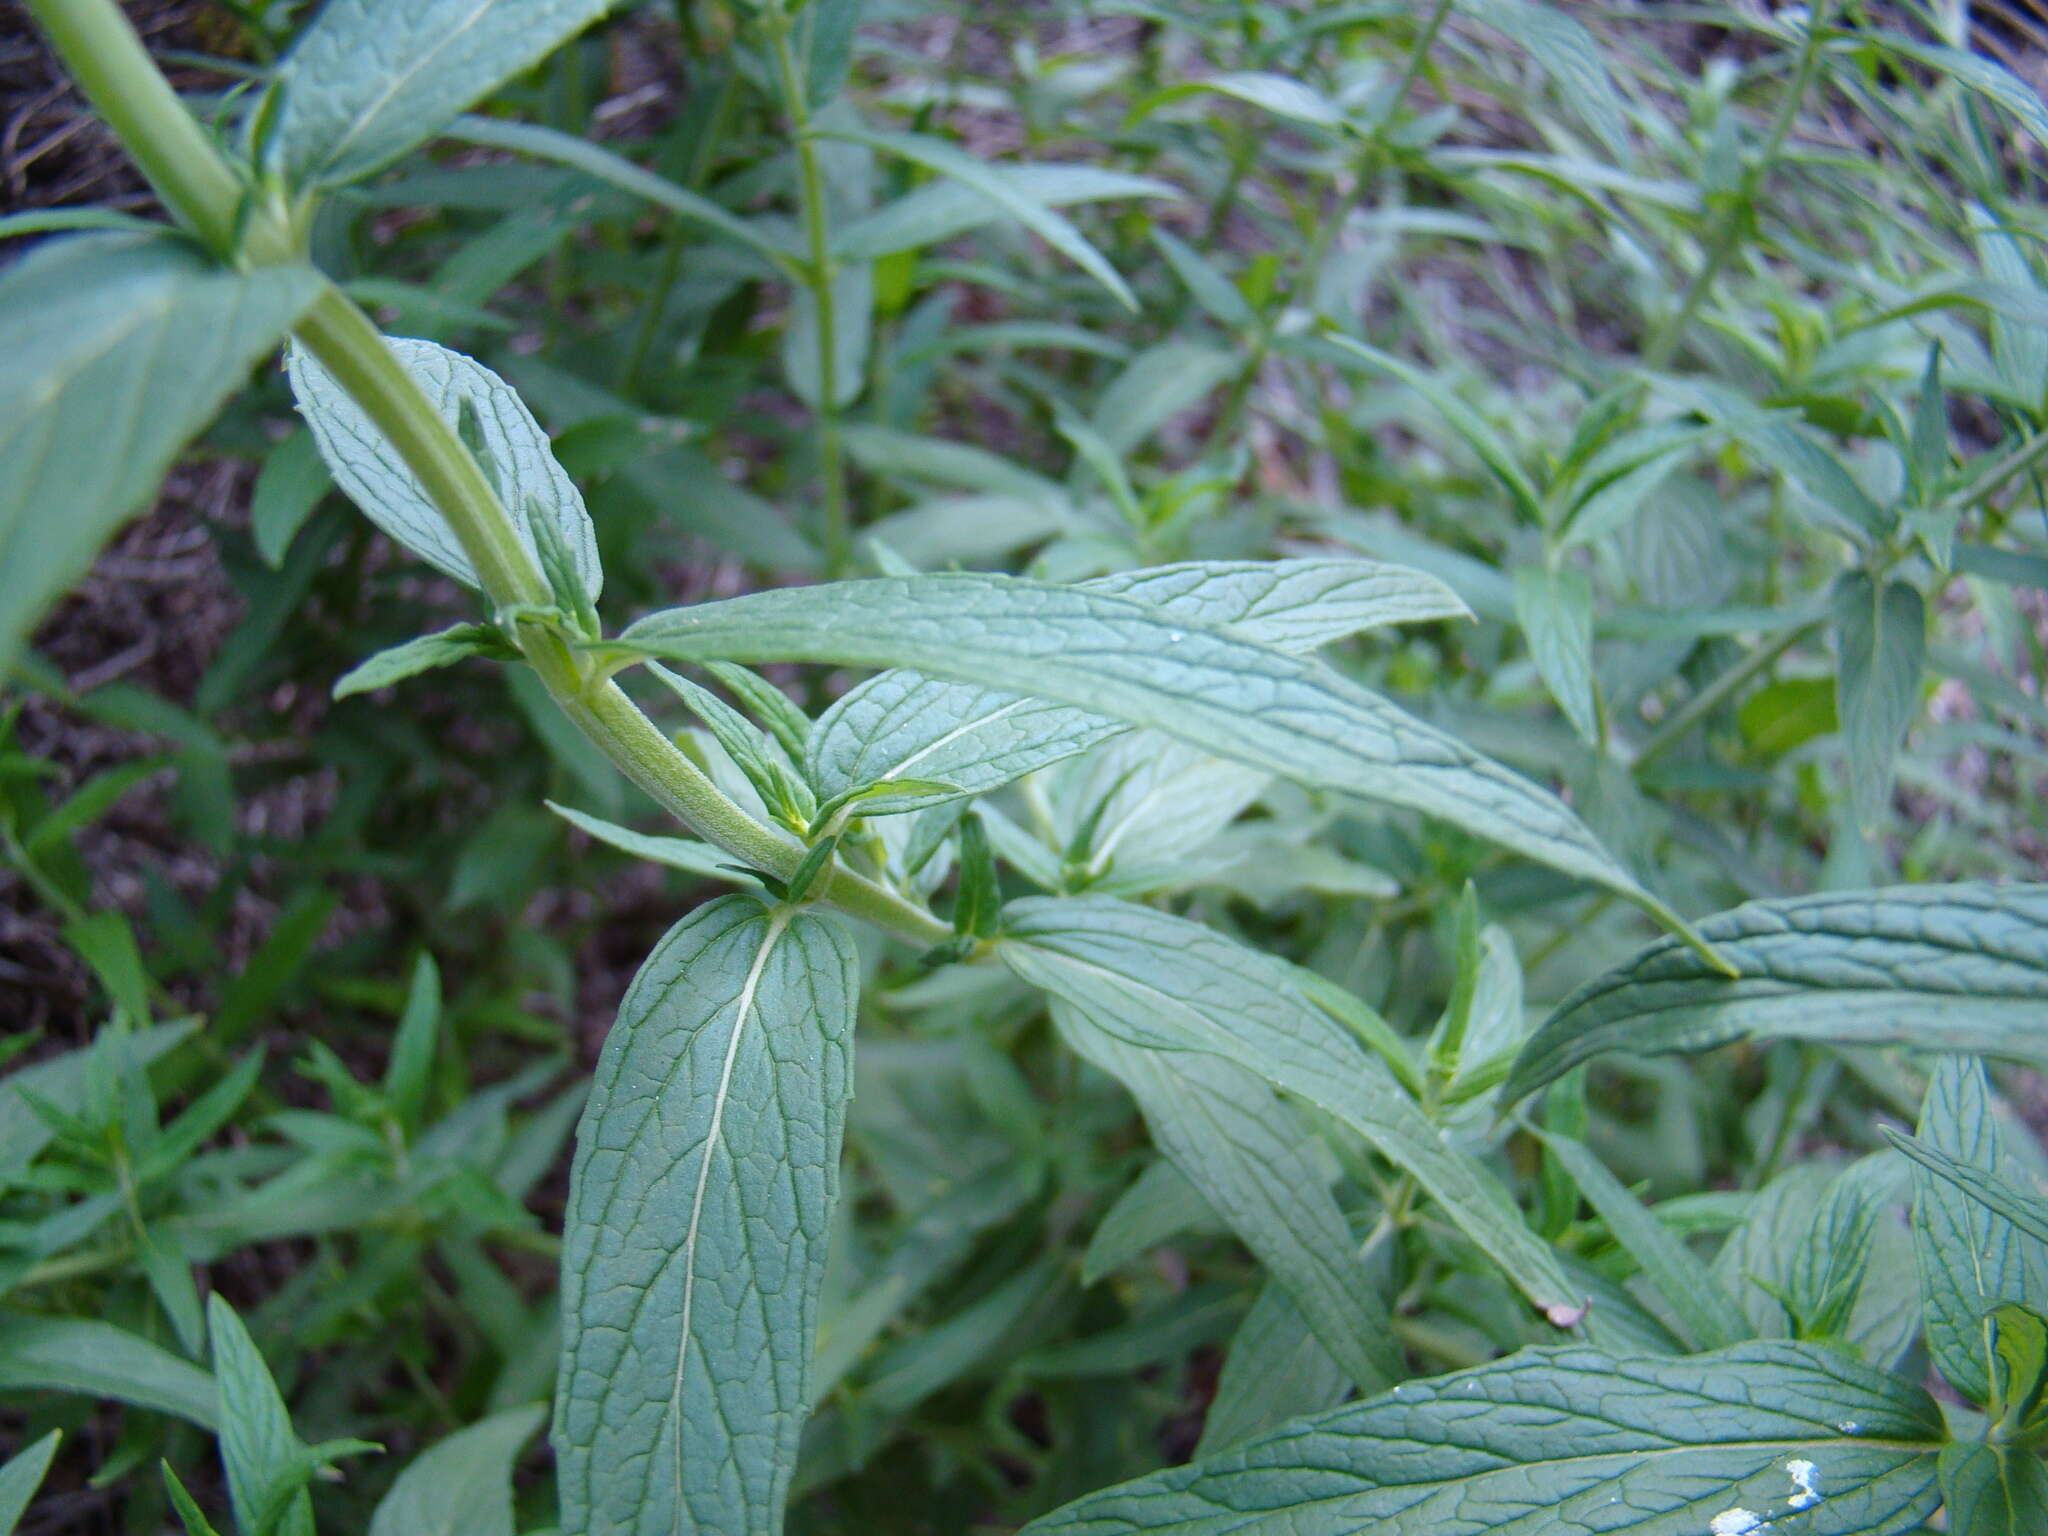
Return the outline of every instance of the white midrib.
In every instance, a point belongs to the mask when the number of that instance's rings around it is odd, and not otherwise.
[[[673,1439],[674,1494],[673,1508],[680,1522],[683,1500],[682,1397],[686,1362],[691,1336],[695,1278],[695,1254],[712,1161],[717,1151],[734,1068],[768,958],[792,914],[784,908],[770,914],[766,932],[737,998],[734,1021],[722,1065],[683,1241],[684,1272],[677,1365],[672,1386],[669,1417]]]

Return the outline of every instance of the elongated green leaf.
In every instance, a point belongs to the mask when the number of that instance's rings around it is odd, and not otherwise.
[[[1457,1225],[1541,1308],[1572,1310],[1575,1297],[1550,1248],[1529,1230],[1499,1184],[1477,1162],[1448,1143],[1378,1059],[1302,991],[1289,965],[1238,945],[1200,925],[1143,907],[1099,898],[1027,899],[1008,905],[1000,953],[1018,975],[1069,1004],[1102,1032],[1135,1047],[1221,1056],[1333,1115],[1419,1182]]]
[[[53,1429],[32,1444],[21,1450],[0,1467],[0,1536],[11,1536],[47,1471],[62,1437],[62,1431]]]
[[[305,1445],[295,1431],[286,1406],[262,1356],[233,1308],[217,1294],[209,1298],[208,1317],[217,1379],[220,1447],[238,1528],[251,1532],[273,1531],[276,1536],[313,1536],[314,1526],[310,1498],[303,1485],[314,1469],[304,1462]],[[281,1496],[283,1500],[281,1517],[268,1527],[261,1516]]]
[[[824,799],[858,786],[914,777],[954,784],[963,795],[985,792],[1129,729],[1121,723],[1066,705],[896,669],[855,686],[820,717],[807,750],[807,771]],[[1096,578],[1082,588],[1147,602],[1178,618],[1227,628],[1249,640],[1289,651],[1307,651],[1357,632],[1387,624],[1466,616],[1469,610],[1437,579],[1402,567],[1367,561],[1305,559],[1274,562],[1191,562]],[[908,795],[876,798],[863,804],[868,815],[934,803]]]
[[[1714,1349],[1737,1343],[1753,1335],[1745,1316],[1704,1264],[1620,1183],[1585,1145],[1570,1138],[1546,1135],[1543,1140],[1605,1223],[1613,1237],[1640,1265],[1698,1350]]]
[[[1921,1166],[1916,1168],[1915,1234],[1929,1352],[1944,1378],[1971,1403],[1987,1404],[1991,1393],[1992,1353],[1985,1315],[2004,1302],[2048,1306],[2048,1246],[2022,1234],[2005,1218]],[[1990,1084],[1982,1065],[1972,1058],[1944,1057],[1930,1081],[1918,1126],[1919,1140],[1958,1163],[2010,1182],[2023,1177],[2022,1166],[2008,1146],[1994,1109]]]
[[[494,373],[464,355],[425,340],[386,337],[386,344],[452,428],[473,419],[480,447],[501,499],[538,571],[545,569],[531,521],[536,514],[550,518],[589,599],[600,595],[603,578],[593,526],[578,489],[553,456],[548,436],[515,391]],[[295,345],[288,354],[288,372],[295,395],[338,485],[378,527],[418,556],[472,589],[480,584],[467,555],[420,482],[375,425],[313,356]]]
[[[1943,1447],[1938,1465],[1948,1530],[1958,1536],[2029,1536],[2048,1528],[2048,1469],[2032,1448],[1996,1446],[1980,1442],[1960,1442]]]
[[[111,1398],[180,1417],[210,1430],[216,1423],[216,1387],[209,1373],[154,1344],[107,1322],[0,1313],[0,1387],[42,1389]]]
[[[1308,785],[1434,814],[1562,871],[1605,885],[1674,924],[1680,922],[1611,858],[1573,814],[1547,792],[1379,697],[1305,660],[1241,640],[1226,630],[1200,627],[1131,598],[997,576],[960,573],[848,582],[778,590],[651,615],[629,628],[616,645],[624,652],[685,660],[801,660],[882,667],[904,666],[965,682],[1019,690],[1161,730],[1212,752]]]
[[[2034,137],[2038,147],[2048,147],[2048,105],[2044,105],[2040,92],[2005,67],[1976,52],[1927,43],[1892,30],[1878,29],[1868,34],[1890,49],[1945,74],[2014,116]]]
[[[1138,1532],[1210,1536],[1547,1536],[1584,1531],[1613,1536],[1745,1536],[1780,1529],[1806,1536],[1899,1536],[1929,1516],[1936,1502],[1935,1457],[1946,1435],[1939,1409],[1919,1388],[1813,1345],[1755,1343],[1683,1360],[1616,1356],[1585,1348],[1535,1349],[1288,1425],[1237,1449],[1089,1495],[1027,1527],[1027,1536],[1115,1536]]]
[[[1309,1160],[1290,1115],[1255,1073],[1217,1056],[1194,1051],[1156,1049],[1131,1043],[1126,1031],[1099,1022],[1091,1009],[1056,1000],[1052,1017],[1068,1045],[1125,1085],[1138,1102],[1157,1147],[1184,1173],[1291,1296],[1329,1354],[1364,1391],[1378,1390],[1401,1378],[1405,1370],[1385,1301],[1373,1288],[1358,1257],[1343,1213]]]
[[[462,117],[452,126],[448,135],[472,143],[505,149],[566,165],[716,232],[762,256],[784,276],[794,279],[800,275],[791,255],[764,232],[703,195],[646,170],[623,157],[583,139],[543,126],[482,117]]]
[[[6,336],[6,365],[0,369],[0,677],[11,668],[20,644],[48,604],[82,573],[104,540],[146,501],[180,449],[207,423],[318,293],[321,279],[311,268],[297,265],[238,272],[221,266],[181,238],[116,234],[52,240],[0,272],[0,329]]]
[[[332,480],[309,433],[297,431],[271,449],[253,487],[250,511],[251,526],[259,554],[272,569],[281,569],[293,539],[326,492],[332,487]]]
[[[1411,390],[1443,418],[1502,485],[1527,523],[1540,525],[1543,520],[1541,497],[1508,443],[1476,411],[1445,386],[1435,373],[1334,331],[1326,339],[1338,349],[1333,359],[1343,362],[1347,357]]]
[[[1255,71],[1226,72],[1171,86],[1146,101],[1131,114],[1136,120],[1163,106],[1194,94],[1211,92],[1225,95],[1282,118],[1326,129],[1338,129],[1347,123],[1341,107],[1294,76]]]
[[[1457,9],[1487,22],[1525,48],[1550,77],[1562,101],[1596,132],[1605,148],[1624,166],[1630,161],[1632,145],[1623,100],[1608,70],[1601,46],[1585,26],[1563,8],[1530,0],[1459,0]]]
[[[550,810],[593,838],[628,853],[711,879],[730,879],[730,856],[712,845],[692,839],[641,833],[549,800],[546,804]]]
[[[1289,1419],[1330,1409],[1343,1399],[1349,1386],[1344,1372],[1329,1355],[1286,1290],[1271,1281],[1263,1289],[1232,1340],[1196,1449],[1197,1457],[1230,1448]]]
[[[1591,590],[1584,573],[1575,569],[1548,570],[1532,566],[1515,573],[1515,611],[1526,635],[1539,672],[1552,695],[1579,736],[1590,743],[1599,739],[1599,715],[1592,668],[1593,615]]]
[[[1964,884],[1839,893],[1749,904],[1704,920],[1698,929],[1739,972],[1739,979],[1715,974],[1681,944],[1664,940],[1572,994],[1536,1033],[1515,1066],[1505,1092],[1510,1103],[1603,1051],[1693,1052],[1745,1038],[1791,1038],[1855,1045],[1902,1043],[2048,1063],[2048,1040],[2038,1026],[2048,997],[2048,885]]]
[[[1839,659],[1837,701],[1857,817],[1866,830],[1876,831],[1890,797],[1893,759],[1917,711],[1925,650],[1926,609],[1918,591],[1901,581],[1889,581],[1880,590],[1867,573],[1850,571],[1836,583],[1833,598]]]
[[[833,254],[841,260],[868,260],[945,241],[980,226],[1013,216],[1009,207],[958,181],[941,180],[928,183],[877,211],[842,227],[833,236]],[[1171,199],[1181,197],[1179,190],[1161,181],[1088,165],[1033,164],[1029,165],[988,165],[983,168],[1025,201],[1047,209],[1127,198]]]
[[[1133,313],[1138,307],[1135,296],[1102,254],[1062,215],[977,158],[945,141],[917,134],[836,126],[816,130],[822,135],[854,143],[917,163],[957,182],[993,203],[1002,213],[1015,218],[1090,275]]]
[[[523,1446],[541,1426],[546,1409],[535,1404],[496,1414],[447,1436],[411,1462],[399,1475],[372,1518],[368,1536],[513,1536],[515,1528],[511,1481],[513,1468]]]
[[[76,1113],[82,1102],[94,1047],[84,1047],[12,1072],[0,1084],[0,1182],[25,1169],[55,1133],[15,1090],[23,1089],[63,1112]],[[144,1029],[122,1037],[116,1048],[127,1053],[129,1062],[138,1068],[147,1066],[198,1029],[198,1020],[184,1020]]]
[[[1169,1239],[1189,1230],[1220,1231],[1215,1210],[1190,1177],[1170,1160],[1163,1159],[1150,1165],[1118,1198],[1097,1226],[1081,1261],[1082,1284],[1089,1285]]]
[[[267,148],[290,180],[303,185],[331,186],[362,178],[429,138],[492,89],[530,67],[604,13],[611,0],[329,0],[278,68]]]
[[[516,659],[519,654],[495,627],[481,623],[462,623],[379,652],[336,680],[331,694],[336,700],[360,693],[373,691],[431,670],[442,668],[476,656],[505,660]]]
[[[1920,1166],[2010,1223],[2013,1228],[2039,1242],[2048,1243],[2048,1201],[1980,1168],[1955,1160],[1926,1142],[1885,1127],[1885,1134],[1895,1147]]]
[[[665,936],[636,977],[605,1046],[578,1136],[562,1267],[563,1346],[554,1431],[565,1529],[577,1532],[733,1536],[778,1532],[809,1392],[817,1308],[848,1090],[856,956],[837,923],[732,895],[695,910]]]

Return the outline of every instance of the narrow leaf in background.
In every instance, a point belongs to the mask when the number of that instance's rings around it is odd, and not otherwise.
[[[1895,755],[1917,711],[1925,647],[1925,607],[1918,591],[1898,580],[1889,581],[1880,589],[1867,573],[1851,571],[1838,580],[1832,597],[1839,662],[1837,701],[1858,821],[1868,832],[1878,830],[1889,797]]]

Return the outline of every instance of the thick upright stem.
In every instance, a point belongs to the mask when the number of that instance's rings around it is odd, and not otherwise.
[[[379,330],[339,290],[329,285],[297,326],[296,334],[391,443],[457,536],[496,611],[506,615],[550,605],[553,596],[481,466],[386,346]],[[231,255],[241,215],[242,183],[177,99],[111,0],[30,0],[74,76],[119,135],[182,223],[225,255]],[[805,851],[793,838],[755,821],[716,787],[601,671],[546,621],[511,619],[521,651],[563,711],[617,767],[693,830],[755,868],[784,877],[794,872]],[[826,901],[913,942],[931,945],[950,937],[951,928],[895,892],[840,867],[822,873],[815,888]]]

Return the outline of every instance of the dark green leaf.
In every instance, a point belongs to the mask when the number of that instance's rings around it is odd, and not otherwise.
[[[416,675],[473,657],[507,660],[517,659],[519,654],[492,625],[466,622],[404,643],[375,654],[336,681],[331,694],[337,699],[382,688]]]
[[[1026,1528],[1031,1536],[1116,1536],[1141,1532],[1197,1536],[1555,1536],[1568,1530],[1617,1536],[1742,1536],[1780,1528],[1807,1536],[1899,1536],[1930,1515],[1936,1502],[1935,1456],[1947,1436],[1939,1409],[1919,1388],[1811,1345],[1756,1343],[1689,1359],[1619,1357],[1584,1348],[1534,1349],[1457,1375],[1404,1385],[1381,1397],[1291,1424],[1229,1452],[1090,1495]]]
[[[2048,885],[1957,884],[1841,893],[1749,904],[1703,921],[1699,930],[1735,966],[1740,978],[1719,976],[1677,941],[1664,940],[1572,994],[1537,1032],[1517,1063],[1505,1091],[1512,1102],[1604,1051],[1695,1052],[1745,1038],[1789,1038],[1850,1045],[1898,1043],[2048,1062],[2048,1043],[2038,1026],[2048,995]]]
[[[61,1431],[53,1429],[0,1465],[0,1536],[11,1536],[47,1471],[62,1437]]]
[[[111,1398],[182,1418],[209,1430],[216,1424],[216,1388],[213,1378],[200,1368],[135,1335],[104,1321],[34,1316],[0,1312],[0,1388],[29,1388]]]
[[[546,1409],[536,1404],[502,1412],[450,1434],[414,1459],[398,1477],[375,1511],[367,1536],[514,1536],[512,1472],[523,1446],[541,1426]]]

